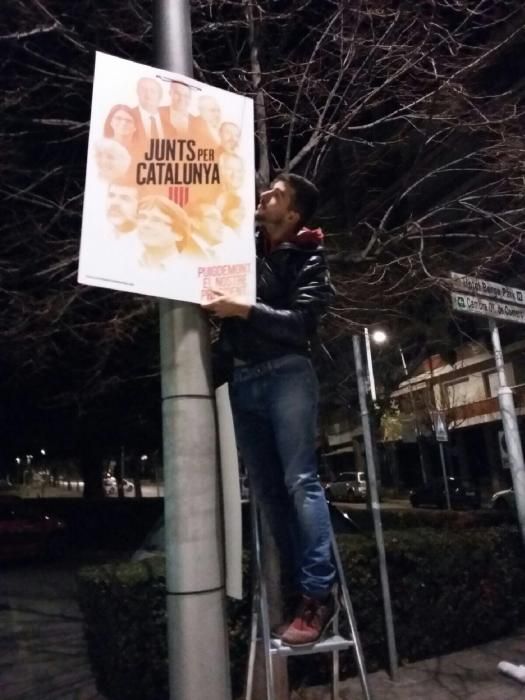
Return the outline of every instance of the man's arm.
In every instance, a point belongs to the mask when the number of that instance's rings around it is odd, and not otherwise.
[[[317,254],[311,256],[298,273],[294,291],[288,309],[277,309],[261,302],[251,305],[240,298],[216,292],[218,298],[202,306],[221,318],[236,317],[243,318],[252,327],[270,339],[279,340],[291,345],[304,343],[315,331],[318,320],[324,312],[334,293],[323,255]]]
[[[217,290],[211,290],[216,298],[209,302],[201,304],[203,309],[211,312],[216,316],[221,319],[234,317],[238,317],[246,320],[249,316],[252,310],[254,305],[249,303],[242,297],[227,294]]]

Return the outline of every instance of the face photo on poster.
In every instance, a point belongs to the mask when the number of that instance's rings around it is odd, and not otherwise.
[[[84,284],[196,303],[209,300],[215,288],[253,300],[255,296],[255,256],[253,234],[253,214],[255,207],[253,106],[251,99],[210,86],[181,75],[97,52],[95,67],[78,278]]]

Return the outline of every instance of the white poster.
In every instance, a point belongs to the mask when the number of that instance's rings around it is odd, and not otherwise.
[[[253,108],[251,99],[209,86],[181,75],[97,52],[95,68],[78,278],[84,284],[196,303],[209,300],[212,288],[242,295],[252,302],[255,298],[255,258],[252,221],[255,205]]]
[[[239,468],[233,418],[229,397],[228,384],[223,384],[215,390],[218,425],[223,503],[226,573],[226,592],[228,596],[238,599],[242,599],[242,517]]]

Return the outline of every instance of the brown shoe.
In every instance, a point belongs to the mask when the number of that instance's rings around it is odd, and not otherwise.
[[[283,596],[283,613],[282,622],[272,627],[271,632],[271,637],[273,638],[280,639],[295,618],[297,609],[303,596],[299,593],[295,592]]]
[[[295,647],[313,645],[320,640],[337,612],[337,603],[333,594],[330,594],[325,601],[303,595],[295,617],[285,632],[281,634],[281,640],[284,644]]]
[[[291,620],[283,622],[271,628],[271,637],[275,639],[281,639],[283,635],[290,626]]]

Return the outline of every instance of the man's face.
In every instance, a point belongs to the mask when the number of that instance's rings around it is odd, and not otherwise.
[[[106,214],[108,219],[115,229],[120,230],[130,229],[135,223],[137,215],[138,197],[137,188],[131,186],[115,185],[110,185],[107,198],[106,207]]]
[[[212,128],[218,129],[221,122],[221,112],[218,103],[212,97],[203,97],[199,104],[199,110],[202,117],[208,124]]]
[[[257,221],[262,224],[281,224],[288,218],[294,214],[298,214],[294,210],[292,205],[293,199],[293,192],[287,183],[278,180],[271,184],[269,189],[261,193],[255,216]]]
[[[222,183],[226,189],[234,191],[239,189],[242,186],[244,177],[243,162],[239,157],[232,155],[224,154],[219,161],[219,165]]]
[[[240,130],[234,123],[224,123],[220,129],[220,143],[225,152],[233,153],[237,151],[240,139]]]
[[[206,204],[202,204],[200,207],[200,221],[203,233],[206,237],[209,243],[213,245],[221,241],[223,232],[221,212],[217,206]]]
[[[145,110],[153,114],[157,112],[162,96],[162,90],[159,84],[153,79],[144,78],[140,80],[137,85],[137,93],[140,106]]]
[[[177,112],[188,113],[191,99],[191,93],[189,87],[180,83],[172,83],[170,91],[172,109]]]
[[[171,217],[167,214],[157,207],[139,209],[137,221],[137,232],[140,240],[144,246],[154,248],[172,248],[178,240],[182,240],[183,236],[174,231]]]

